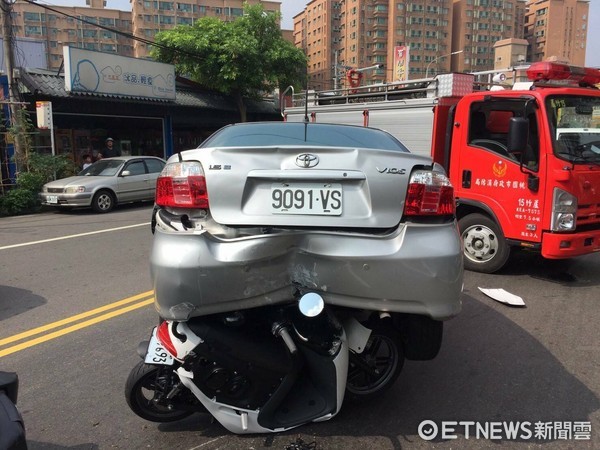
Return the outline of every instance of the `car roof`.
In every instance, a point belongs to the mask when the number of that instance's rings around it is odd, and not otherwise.
[[[141,155],[137,155],[139,156],[122,156],[112,157],[102,158],[102,160],[117,160],[128,161],[134,159],[157,159],[163,161],[164,161],[164,159],[159,157],[153,156]]]

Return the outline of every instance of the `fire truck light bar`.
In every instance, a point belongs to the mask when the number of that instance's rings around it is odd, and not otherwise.
[[[528,80],[537,81],[564,80],[578,83],[581,85],[594,85],[600,83],[600,69],[578,67],[554,62],[534,62],[527,70]]]

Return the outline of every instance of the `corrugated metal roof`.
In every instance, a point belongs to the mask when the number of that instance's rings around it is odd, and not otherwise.
[[[124,102],[143,103],[149,102],[177,106],[208,109],[217,109],[223,111],[237,111],[237,107],[231,98],[220,93],[202,90],[196,90],[190,87],[190,83],[176,83],[176,100],[151,99],[143,97],[90,93],[80,93],[66,92],[65,87],[64,74],[40,69],[21,69],[21,81],[20,85],[23,92],[46,97],[63,98],[114,98]],[[258,102],[248,101],[248,111],[257,112],[273,113],[277,110],[271,102]]]

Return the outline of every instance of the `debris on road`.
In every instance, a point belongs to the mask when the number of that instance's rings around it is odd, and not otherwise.
[[[516,295],[510,293],[503,289],[487,289],[479,287],[478,288],[480,291],[489,297],[499,302],[512,306],[520,306],[524,307],[526,306],[522,298]]]

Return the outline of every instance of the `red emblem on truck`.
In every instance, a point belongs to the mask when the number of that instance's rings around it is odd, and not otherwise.
[[[507,169],[507,165],[502,162],[501,160],[494,163],[493,168],[493,172],[495,176],[501,178],[505,176],[506,174]]]

